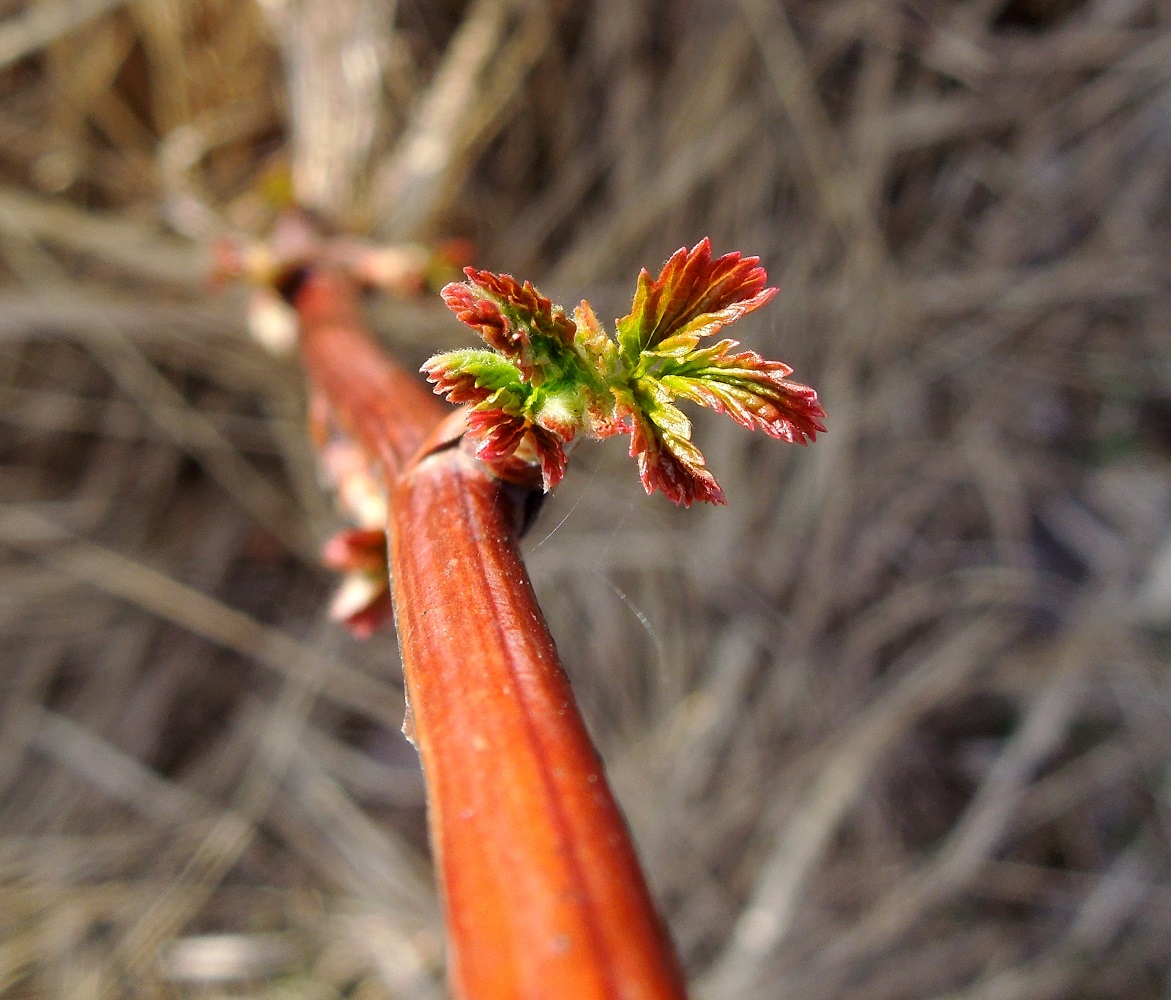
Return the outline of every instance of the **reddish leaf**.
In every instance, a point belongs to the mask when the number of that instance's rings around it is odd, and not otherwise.
[[[566,470],[567,458],[562,442],[562,438],[540,426],[533,426],[530,430],[530,441],[536,453],[542,472],[543,487],[545,491],[552,489],[564,476]]]
[[[423,368],[437,393],[446,395],[451,402],[474,404],[467,418],[467,435],[477,442],[476,454],[482,461],[497,467],[515,455],[520,459],[540,464],[545,490],[552,488],[564,475],[566,459],[562,443],[574,437],[576,426],[553,411],[535,421],[528,408],[534,392],[530,384],[523,382],[518,368],[511,361],[486,351],[458,351],[433,357]]]
[[[714,477],[707,469],[702,453],[690,441],[690,421],[665,399],[641,399],[636,402],[631,398],[620,404],[624,419],[629,423],[631,435],[630,455],[637,459],[640,478],[648,495],[657,489],[678,506],[688,507],[695,502],[726,503],[723,491]]]
[[[672,395],[683,397],[727,415],[748,429],[760,430],[773,437],[804,445],[826,429],[822,419],[826,416],[814,390],[808,386],[786,379],[793,369],[780,362],[767,360],[754,352],[729,353],[738,342],[725,340],[709,348],[696,351],[681,358],[664,358],[654,376]]]
[[[472,409],[468,415],[468,434],[476,443],[476,456],[489,464],[509,457],[516,451],[529,427],[528,421],[523,416],[507,413],[501,409]]]
[[[564,477],[567,461],[561,438],[527,418],[496,409],[472,409],[468,415],[468,434],[476,443],[476,457],[490,466],[500,465],[515,456],[538,463],[541,469],[543,487],[546,491],[554,487]]]
[[[772,298],[777,289],[765,287],[767,276],[757,257],[742,257],[737,251],[712,260],[710,240],[705,238],[689,251],[682,247],[667,261],[656,280],[644,268],[640,274],[630,314],[618,321],[618,341],[629,364],[633,365],[642,351],[653,348],[668,337],[686,333],[702,336],[714,334],[725,325],[762,306]]]
[[[519,283],[510,275],[501,275],[469,267],[465,269],[466,281],[446,285],[440,292],[445,302],[461,322],[475,330],[491,348],[515,362],[526,378],[539,384],[550,375],[549,367],[557,368],[576,359],[572,349],[576,327],[560,307],[556,307],[529,282]]]
[[[478,404],[487,400],[495,390],[480,384],[473,373],[463,370],[452,370],[436,364],[437,359],[433,358],[420,369],[433,384],[435,393],[444,397],[453,404]]]

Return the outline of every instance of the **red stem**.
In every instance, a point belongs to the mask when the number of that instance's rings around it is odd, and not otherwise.
[[[596,1000],[685,997],[681,973],[648,893],[624,823],[582,721],[514,542],[519,500],[461,448],[451,448],[423,459],[400,480],[392,498],[391,547],[395,609],[416,741],[428,779],[431,835],[442,881],[453,949],[452,978],[456,996],[477,1000],[550,997]]]
[[[381,467],[391,496],[390,543],[394,603],[410,708],[406,727],[420,752],[428,789],[429,821],[447,917],[452,989],[461,1000],[685,1000],[682,972],[649,894],[625,825],[577,708],[515,543],[525,493],[502,483],[458,444],[432,443],[419,452],[426,436],[449,410],[386,359],[365,334],[353,283],[336,273],[313,270],[293,296],[302,323],[302,354],[309,377],[341,425]]]

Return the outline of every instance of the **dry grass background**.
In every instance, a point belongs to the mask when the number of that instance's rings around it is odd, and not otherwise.
[[[680,513],[642,495],[620,445],[584,449],[526,544],[537,587],[701,1000],[1165,998],[1171,949],[1171,467],[1171,6],[1163,0],[737,0],[471,0],[144,0],[6,1],[0,41],[0,993],[16,997],[220,996],[441,998],[442,936],[426,856],[422,789],[413,753],[398,732],[403,701],[393,635],[355,646],[322,615],[330,585],[313,552],[334,523],[303,436],[299,373],[247,339],[243,290],[204,290],[207,238],[224,229],[263,234],[289,168],[299,197],[342,226],[386,237],[469,234],[482,264],[533,278],[554,298],[590,297],[605,318],[623,313],[637,270],[710,233],[717,249],[760,253],[783,294],[736,332],[753,348],[787,360],[823,394],[831,431],[805,451],[701,419],[698,434],[732,506]],[[408,364],[467,339],[437,300],[374,306],[385,342]]]

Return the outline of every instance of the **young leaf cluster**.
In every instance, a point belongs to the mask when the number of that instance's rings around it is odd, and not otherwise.
[[[730,339],[711,340],[724,326],[763,306],[776,294],[757,258],[732,253],[713,259],[707,238],[691,249],[678,249],[654,279],[645,269],[640,273],[630,313],[616,322],[615,336],[608,335],[585,300],[569,315],[528,282],[472,268],[465,269],[465,281],[448,284],[440,294],[458,318],[478,333],[488,347],[435,354],[422,369],[437,391],[454,403],[470,405],[468,427],[481,459],[491,464],[518,456],[539,463],[546,490],[563,478],[566,462],[565,446],[579,434],[598,439],[626,432],[646,493],[659,490],[679,506],[699,501],[725,503],[724,494],[691,438],[692,425],[675,400],[687,400],[728,415],[743,426],[802,445],[824,430],[824,412],[813,389],[788,379],[792,369],[780,362],[767,360]]]

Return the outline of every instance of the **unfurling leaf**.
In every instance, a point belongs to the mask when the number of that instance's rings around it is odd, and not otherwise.
[[[438,394],[445,395],[450,402],[472,404],[468,417],[468,434],[477,442],[476,455],[488,464],[499,463],[511,457],[524,445],[533,454],[524,456],[540,462],[544,487],[549,490],[564,476],[566,461],[563,445],[574,437],[578,423],[572,407],[567,407],[561,395],[546,389],[538,389],[524,380],[518,367],[511,361],[489,351],[466,350],[449,352],[432,357],[423,368]]]
[[[527,380],[539,385],[547,378],[562,374],[565,368],[574,366],[576,358],[573,348],[576,327],[560,306],[556,307],[529,282],[519,283],[509,275],[500,275],[470,268],[465,268],[466,281],[446,285],[441,293],[445,302],[461,322],[475,330],[491,348],[513,361]]]
[[[667,262],[656,280],[644,268],[639,276],[631,313],[617,322],[618,340],[623,356],[632,366],[642,352],[654,348],[668,337],[689,334],[699,337],[712,335],[724,326],[767,303],[778,290],[766,287],[767,276],[757,257],[743,257],[736,252],[712,260],[710,240],[705,238],[689,251],[681,247]]]
[[[620,403],[620,408],[629,419],[631,438],[630,455],[636,458],[641,482],[648,495],[657,489],[678,506],[690,507],[693,502],[702,501],[721,505],[726,503],[722,489],[708,470],[702,454],[691,441],[691,423],[683,413],[673,405],[661,390],[652,385],[651,389],[657,398],[648,398],[641,392],[632,394]]]
[[[470,403],[503,409],[520,414],[532,391],[513,362],[491,351],[468,349],[442,353],[434,356],[421,369],[435,386],[434,393],[445,396],[453,404]]]
[[[685,398],[729,416],[743,426],[794,443],[805,443],[826,430],[822,420],[825,415],[813,389],[785,378],[793,371],[783,363],[764,359],[754,352],[730,353],[739,344],[732,340],[724,340],[712,346],[694,351],[681,357],[660,357],[655,377],[672,396]]]
[[[476,443],[476,456],[490,465],[500,463],[518,454],[540,464],[544,490],[549,490],[563,478],[567,461],[561,438],[524,415],[520,416],[501,410],[472,408],[467,417],[469,435]]]
[[[733,253],[713,259],[707,238],[689,250],[682,248],[667,261],[656,279],[643,269],[629,315],[617,321],[616,338],[608,335],[585,300],[568,316],[528,282],[469,268],[464,282],[446,286],[442,294],[448,306],[483,338],[492,351],[466,350],[437,355],[423,367],[436,390],[453,402],[470,404],[468,432],[482,461],[499,466],[518,461],[539,464],[546,490],[562,479],[566,460],[565,445],[580,432],[597,439],[628,432],[645,491],[660,491],[680,506],[699,501],[723,504],[724,494],[691,438],[692,424],[674,401],[682,398],[725,414],[744,426],[802,445],[824,430],[824,412],[813,389],[788,379],[791,368],[750,351],[735,352],[738,342],[726,339],[707,347],[700,344],[728,324],[767,303],[776,294],[757,258]]]

